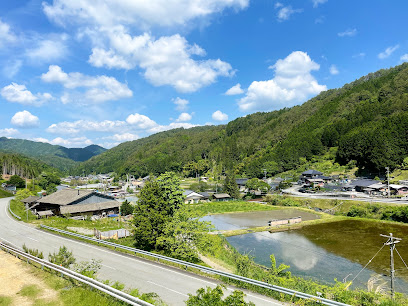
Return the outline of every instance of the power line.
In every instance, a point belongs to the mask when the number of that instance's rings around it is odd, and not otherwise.
[[[378,254],[382,249],[385,245],[384,243],[383,245],[377,252],[367,263],[358,273],[352,280],[352,282],[356,279],[361,272],[367,267]]]

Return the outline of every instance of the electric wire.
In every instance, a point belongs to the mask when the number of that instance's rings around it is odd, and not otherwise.
[[[352,280],[352,282],[356,279],[361,272],[367,267],[378,254],[384,247],[385,245],[384,243],[382,246],[377,252],[367,263],[358,273]]]
[[[395,250],[404,264],[407,269],[408,269],[408,266],[407,265],[398,251],[396,247],[395,246]]]

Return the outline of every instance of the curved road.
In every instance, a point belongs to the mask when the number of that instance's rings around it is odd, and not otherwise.
[[[104,248],[59,236],[39,230],[32,226],[21,221],[17,221],[11,217],[7,209],[10,198],[0,199],[0,240],[21,248],[24,243],[30,248],[36,248],[43,252],[46,259],[49,253],[57,252],[59,247],[65,245],[68,249],[72,251],[78,262],[83,260],[98,259],[102,260],[102,267],[97,275],[99,279],[107,279],[124,283],[127,287],[138,288],[141,293],[154,292],[158,294],[168,305],[183,305],[189,293],[194,294],[197,289],[208,286],[214,287],[220,282],[212,279],[203,277],[187,272],[150,261],[113,251]],[[271,306],[284,304],[258,294],[246,291],[247,299],[253,302],[257,305],[266,305]],[[233,288],[228,287],[228,295]]]

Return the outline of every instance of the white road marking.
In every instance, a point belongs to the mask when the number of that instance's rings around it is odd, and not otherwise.
[[[182,293],[177,291],[161,285],[155,283],[150,281],[147,281],[147,282],[159,287],[161,287],[167,290],[174,292],[183,296],[188,297],[188,295]]]
[[[109,266],[101,263],[102,266],[115,270],[117,270],[117,269]]]
[[[30,237],[25,237],[27,238],[37,242],[39,242],[39,241],[35,239]]]

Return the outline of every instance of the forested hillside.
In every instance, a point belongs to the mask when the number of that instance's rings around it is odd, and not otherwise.
[[[0,151],[12,153],[17,153],[38,159],[49,165],[57,168],[63,171],[67,171],[73,167],[79,162],[88,160],[88,159],[105,151],[106,149],[96,145],[91,145],[84,148],[68,148],[61,146],[21,139],[9,139],[5,137],[0,137]]]
[[[21,177],[28,178],[38,177],[42,172],[55,173],[60,174],[58,170],[40,161],[18,154],[13,154],[0,152],[0,175],[17,175]]]
[[[227,167],[233,166],[237,174],[252,177],[261,177],[265,168],[269,176],[295,168],[316,155],[324,154],[330,148],[337,148],[336,161],[342,164],[356,164],[364,173],[377,173],[387,167],[396,168],[408,154],[408,62],[397,67],[372,73],[340,88],[327,91],[299,106],[266,113],[255,113],[232,121],[226,125],[198,127],[189,129],[177,129],[156,134],[140,140],[124,143],[82,163],[76,169],[76,173],[105,172],[114,171],[119,174],[132,173],[139,177],[152,173],[156,174],[171,170],[189,175],[202,174],[210,171],[212,175],[218,175]]]

